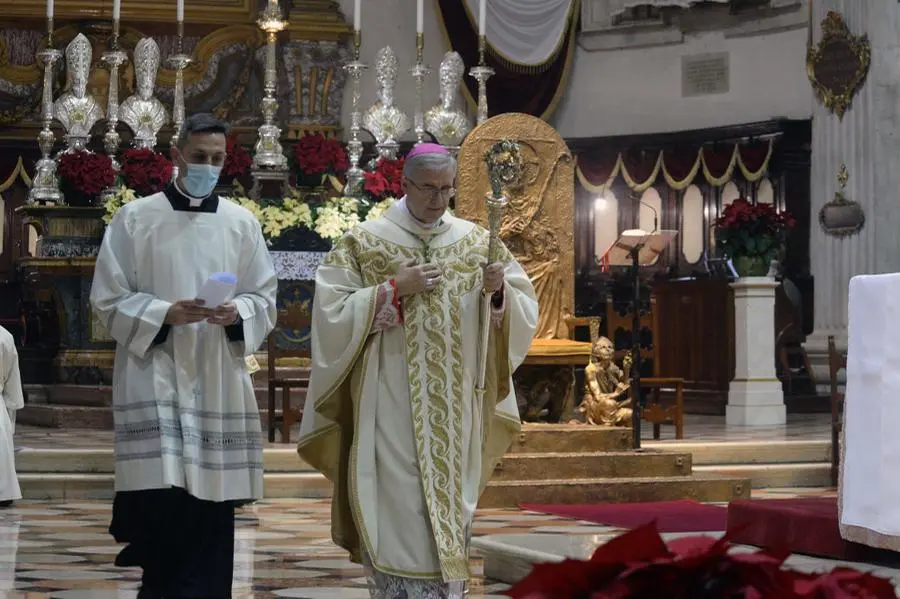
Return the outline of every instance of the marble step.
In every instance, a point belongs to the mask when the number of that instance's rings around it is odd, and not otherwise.
[[[520,433],[509,448],[509,453],[524,454],[531,454],[553,452],[573,452],[584,453],[618,451],[629,451],[632,447],[632,430],[625,428],[599,427],[584,425],[524,423]]]
[[[703,502],[727,502],[733,499],[750,498],[751,482],[748,478],[725,477],[711,474],[696,474],[689,476],[637,478],[599,478],[514,481],[490,480],[478,506],[482,508],[513,508],[523,503],[564,504],[618,503],[645,502],[691,499]]]
[[[751,480],[754,489],[777,488],[822,488],[831,487],[831,463],[779,463],[775,464],[710,465],[694,466],[694,474],[712,474],[722,476],[747,478]]]
[[[694,466],[740,464],[772,464],[831,463],[831,439],[811,439],[809,440],[782,440],[715,442],[691,441],[646,441],[642,444],[644,448],[661,451],[692,454]]]
[[[541,480],[551,477],[558,479],[644,477],[689,475],[692,470],[691,454],[680,454],[656,451],[630,452],[556,453],[519,453],[507,454],[500,463],[492,476],[492,480],[504,481]]]
[[[29,448],[25,447],[15,453],[16,470],[20,474],[114,474],[114,452],[111,448],[52,449],[48,448]],[[283,448],[266,447],[263,452],[264,468],[267,473],[306,473],[313,472],[312,468],[299,457],[293,445],[288,445]]]
[[[61,474],[39,473],[25,473],[18,476],[24,499],[56,501],[97,500],[112,500],[114,493],[114,474],[89,474],[79,473]],[[323,476],[315,472],[295,473],[267,473],[264,477],[264,497],[269,498],[330,498],[332,488],[331,483]]]

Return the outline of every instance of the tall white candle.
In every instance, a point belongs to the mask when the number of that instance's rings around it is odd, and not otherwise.
[[[184,22],[184,0],[177,0],[177,22]]]
[[[54,16],[54,0],[47,0],[46,10],[47,16],[48,19],[52,19]]]
[[[424,34],[424,0],[417,0],[417,34]]]
[[[121,0],[114,0],[113,7],[113,21],[120,21],[121,9]]]
[[[486,10],[487,0],[480,0],[479,9],[479,35],[483,37],[486,33],[485,25],[486,23]]]
[[[361,0],[355,0],[354,7],[354,29],[358,31],[361,30]]]

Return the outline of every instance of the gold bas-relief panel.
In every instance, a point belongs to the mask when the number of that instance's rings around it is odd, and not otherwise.
[[[487,226],[486,196],[491,191],[484,155],[492,145],[505,138],[519,142],[525,167],[524,183],[517,189],[507,190],[509,203],[500,233],[501,238],[529,275],[535,287],[540,305],[537,338],[567,339],[568,332],[564,317],[564,308],[571,312],[574,308],[574,165],[571,153],[561,136],[543,120],[524,114],[501,114],[486,121],[470,133],[459,152],[458,191],[455,213],[460,217]]]

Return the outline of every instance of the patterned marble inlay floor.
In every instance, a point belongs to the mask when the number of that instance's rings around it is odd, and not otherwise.
[[[136,596],[141,570],[115,568],[112,563],[119,548],[107,533],[111,509],[110,503],[73,503],[19,502],[12,509],[0,510],[0,599],[60,598],[65,599],[130,599]],[[259,599],[282,597],[315,599],[368,598],[362,569],[348,561],[345,552],[330,542],[329,500],[293,500],[267,500],[240,510],[235,555],[235,597]],[[474,531],[477,536],[502,533],[558,533],[562,530],[576,534],[593,534],[614,529],[554,517],[511,510],[485,510],[480,512]],[[507,586],[476,578],[471,589],[473,598],[498,597]],[[473,555],[473,572],[481,573],[481,560]]]

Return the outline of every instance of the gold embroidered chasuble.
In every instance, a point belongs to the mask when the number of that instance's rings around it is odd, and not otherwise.
[[[486,389],[483,402],[475,391],[483,263],[487,260],[488,231],[448,214],[434,229],[424,229],[396,204],[384,217],[362,224],[339,241],[317,272],[312,327],[312,372],[298,447],[301,457],[328,477],[334,485],[332,504],[332,538],[358,562],[365,552],[376,569],[395,576],[451,581],[468,579],[468,532],[478,499],[492,471],[521,427],[511,377],[528,352],[537,322],[538,309],[533,287],[524,271],[504,247],[505,281],[503,323],[491,330]],[[444,278],[434,290],[404,298],[403,324],[372,333],[378,287],[395,274],[399,264],[412,260],[439,264]]]

